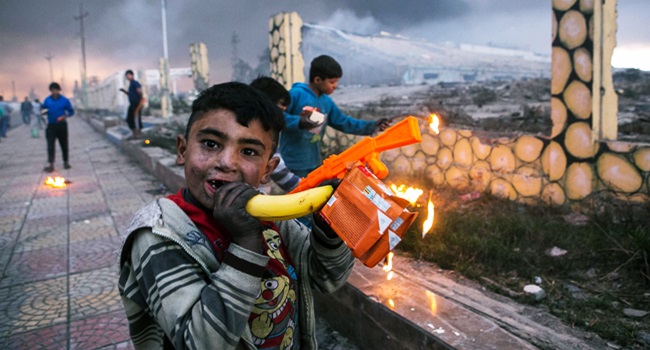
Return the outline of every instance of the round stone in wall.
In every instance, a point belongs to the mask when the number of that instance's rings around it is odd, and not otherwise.
[[[470,183],[468,173],[455,166],[452,166],[446,171],[445,176],[448,185],[455,189],[460,190],[464,190],[468,188]]]
[[[584,162],[571,164],[567,170],[567,173],[565,182],[565,186],[567,197],[572,200],[578,200],[583,199],[593,192],[595,179],[593,170],[589,164]]]
[[[594,9],[594,4],[595,0],[580,0],[580,8],[581,12],[586,13],[584,14],[589,14],[593,13]]]
[[[542,191],[541,197],[543,201],[550,205],[554,205],[559,206],[563,205],[566,201],[566,196],[561,186],[554,182],[546,185]]]
[[[573,56],[574,70],[578,76],[583,82],[587,83],[591,82],[592,78],[593,65],[591,55],[587,49],[582,47],[574,50]]]
[[[476,161],[470,170],[469,174],[471,183],[471,187],[476,190],[482,192],[486,189],[490,182],[492,178],[492,174],[489,163],[485,161]]]
[[[593,142],[591,129],[586,122],[577,122],[570,125],[567,129],[565,137],[565,145],[569,153],[575,157],[583,159],[592,157],[597,150],[598,144]]]
[[[552,11],[552,38],[551,42],[555,41],[557,34],[557,29],[558,25],[557,18],[554,11]]]
[[[610,190],[621,192],[630,193],[638,191],[641,187],[643,183],[643,179],[634,166],[627,161],[623,156],[611,153],[604,153],[597,159],[597,171],[600,178]]]
[[[471,139],[471,143],[474,154],[478,159],[482,160],[486,159],[489,155],[492,149],[492,147],[481,142],[481,140],[477,137],[472,137]]]
[[[584,15],[578,11],[570,10],[565,13],[559,21],[558,30],[560,40],[566,48],[570,50],[580,46],[584,43],[587,37],[587,24]]]
[[[451,129],[445,129],[440,133],[439,137],[443,144],[447,146],[452,146],[456,143],[457,135],[455,131]]]
[[[530,162],[534,161],[539,158],[542,149],[544,145],[541,140],[533,136],[526,135],[519,138],[516,143],[515,148],[515,153],[517,157],[521,160],[525,162]]]
[[[472,165],[473,159],[473,155],[472,148],[468,139],[462,137],[456,144],[453,151],[454,157],[454,162],[459,165],[468,167]]]
[[[494,179],[490,184],[490,188],[491,194],[497,197],[506,199],[513,200],[517,199],[517,193],[513,187],[510,183],[503,179]]]
[[[422,141],[420,144],[423,152],[428,155],[435,155],[437,154],[440,147],[440,144],[438,138],[434,137],[431,135],[427,134],[423,134],[422,137]]]
[[[551,66],[552,64],[551,87],[551,91],[552,95],[560,94],[564,89],[567,83],[572,70],[572,65],[569,53],[564,49],[557,46],[553,46],[552,51],[552,59]]]
[[[564,104],[560,99],[553,97],[551,100],[551,117],[553,126],[552,127],[551,138],[555,137],[559,135],[563,131],[566,126],[567,116],[567,110]]]
[[[646,172],[650,172],[650,147],[645,147],[637,150],[633,155],[634,161],[637,167],[642,171]]]
[[[552,141],[545,149],[542,155],[542,165],[544,173],[548,175],[551,181],[556,181],[562,178],[566,170],[567,162],[567,158],[562,148],[558,142]]]
[[[429,165],[425,170],[425,174],[427,178],[431,179],[434,184],[434,185],[439,186],[443,185],[445,182],[445,175],[441,169],[436,165]]]
[[[519,194],[524,197],[530,197],[539,195],[542,187],[542,178],[540,172],[537,168],[530,166],[521,166],[516,172],[513,178],[513,183],[514,187]]]
[[[580,119],[587,119],[591,116],[592,110],[592,99],[591,92],[585,84],[577,80],[573,80],[566,88],[563,95],[567,107],[574,115],[576,117]]]
[[[493,172],[510,172],[514,171],[516,164],[515,158],[510,148],[504,145],[499,145],[492,150],[490,157],[490,161],[491,167]]]
[[[403,155],[401,155],[395,159],[392,164],[392,169],[390,169],[390,170],[400,174],[409,174],[411,171],[411,163],[408,158]]]
[[[572,7],[576,2],[576,0],[553,0],[553,8],[557,10],[564,11],[565,11]]]
[[[450,167],[453,160],[453,156],[451,151],[448,147],[443,147],[438,153],[438,159],[436,164],[442,169],[445,170],[449,168]]]
[[[632,143],[627,142],[609,141],[611,142],[607,142],[607,145],[610,150],[614,152],[621,153],[627,153],[633,151],[636,147],[636,145]]]

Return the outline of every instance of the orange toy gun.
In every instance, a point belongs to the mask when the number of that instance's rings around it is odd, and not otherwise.
[[[332,155],[325,159],[322,165],[310,173],[300,181],[297,187],[289,193],[297,193],[315,187],[325,180],[336,178],[342,179],[345,175],[350,165],[359,162],[369,167],[378,179],[384,179],[388,174],[388,169],[379,158],[380,153],[387,150],[421,142],[422,140],[417,119],[413,117],[409,117],[387,129],[381,134],[375,137],[366,137],[343,152],[338,155]]]

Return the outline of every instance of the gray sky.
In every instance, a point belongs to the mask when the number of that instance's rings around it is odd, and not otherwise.
[[[551,1],[529,0],[329,0],[306,1],[294,0],[255,1],[250,0],[168,0],[167,17],[170,63],[172,67],[189,67],[189,43],[203,41],[208,46],[212,83],[227,81],[231,78],[230,61],[232,56],[231,35],[236,31],[241,41],[238,47],[238,55],[253,65],[268,43],[268,20],[271,15],[284,11],[297,11],[306,22],[328,25],[363,34],[371,34],[383,31],[436,41],[449,41],[482,44],[509,45],[544,53],[550,53]],[[15,81],[17,95],[22,99],[32,86],[43,97],[50,79],[49,66],[45,57],[49,52],[55,57],[52,61],[55,80],[60,82],[63,76],[64,93],[71,95],[73,81],[79,79],[81,57],[78,22],[73,19],[79,12],[80,0],[0,0],[0,93],[12,97],[11,81]],[[157,69],[158,58],[162,55],[161,0],[84,0],[84,10],[89,12],[85,25],[88,74],[104,78],[111,73],[124,69]],[[650,13],[650,2],[646,0],[619,0],[619,15],[626,18],[619,30],[619,48],[639,43],[650,47],[650,31],[646,30],[644,14]]]

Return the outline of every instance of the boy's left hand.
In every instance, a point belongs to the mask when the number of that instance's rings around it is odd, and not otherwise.
[[[375,131],[376,130],[380,131],[384,131],[389,127],[390,127],[391,122],[390,121],[388,118],[383,118],[376,121]]]
[[[261,226],[260,222],[249,214],[245,209],[247,202],[254,196],[260,193],[248,184],[240,182],[231,182],[223,185],[216,190],[214,197],[213,212],[213,216],[230,234],[234,242],[242,247],[258,253],[260,252],[262,245]]]

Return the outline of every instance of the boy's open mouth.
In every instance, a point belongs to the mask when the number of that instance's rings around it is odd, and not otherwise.
[[[227,183],[226,181],[218,180],[209,180],[208,182],[212,188],[216,189]]]

